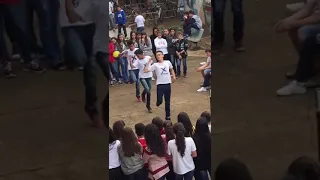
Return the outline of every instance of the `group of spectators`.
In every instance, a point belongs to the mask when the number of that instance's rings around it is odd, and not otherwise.
[[[179,113],[177,117],[177,123],[173,124],[171,120],[164,121],[158,117],[153,118],[150,124],[136,123],[134,130],[126,126],[124,121],[115,121],[112,130],[109,126],[109,180],[120,180],[124,179],[139,180],[155,179],[156,180],[192,180],[193,176],[197,180],[209,180],[209,174],[211,174],[211,134],[210,136],[211,127],[210,123],[211,115],[208,111],[204,111],[196,122],[196,126],[193,126],[188,114],[184,112]]]

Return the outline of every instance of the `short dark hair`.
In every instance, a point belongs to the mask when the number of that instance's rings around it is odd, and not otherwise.
[[[190,12],[186,11],[185,10],[184,15],[188,15],[189,13]]]
[[[152,119],[152,124],[156,125],[159,129],[160,130],[164,129],[163,128],[163,124],[164,122],[160,117],[156,117]]]
[[[163,52],[161,51],[156,51],[156,55],[157,53],[161,53],[163,56]]]
[[[144,54],[142,50],[141,49],[137,49],[134,53],[136,55],[143,55]]]
[[[205,49],[205,51],[206,53],[211,52],[211,49]]]
[[[135,132],[137,136],[143,136],[144,134],[145,129],[145,125],[142,123],[137,123],[135,126]]]
[[[193,10],[191,10],[190,9],[189,14],[195,14]]]
[[[134,45],[134,42],[132,40],[128,40],[127,43],[128,46],[133,45]]]
[[[203,113],[199,116],[205,118],[208,122],[209,124],[211,121],[211,113],[207,111],[203,111],[205,112],[201,112]]]
[[[182,35],[184,34],[180,31],[179,30],[176,34],[177,36]]]

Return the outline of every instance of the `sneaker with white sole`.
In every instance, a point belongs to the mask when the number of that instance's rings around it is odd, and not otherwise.
[[[201,92],[206,92],[207,90],[207,88],[203,87],[202,87],[196,91]]]
[[[303,83],[300,83],[296,81],[292,81],[292,82],[285,86],[277,90],[276,93],[279,96],[283,96],[298,95],[303,94],[307,92],[307,90]]]

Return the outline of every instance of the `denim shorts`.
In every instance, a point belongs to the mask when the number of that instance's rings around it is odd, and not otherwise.
[[[306,39],[311,37],[315,37],[316,39],[316,37],[320,32],[320,24],[309,24],[311,25],[306,25],[301,27],[301,28],[298,29],[298,33],[299,39],[300,41],[304,41]]]

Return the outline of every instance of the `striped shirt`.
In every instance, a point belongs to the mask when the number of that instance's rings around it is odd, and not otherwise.
[[[144,150],[143,157],[143,158],[145,165],[145,167],[148,167],[148,172],[149,170],[148,177],[153,180],[157,180],[164,176],[170,171],[169,168],[168,164],[165,158],[166,157],[160,157],[154,154],[150,151],[148,147]]]

